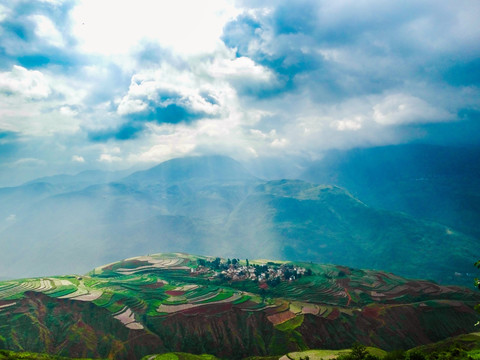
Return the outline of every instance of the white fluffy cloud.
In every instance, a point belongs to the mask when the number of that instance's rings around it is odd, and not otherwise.
[[[77,155],[73,155],[72,157],[72,161],[75,162],[80,163],[84,163],[85,161],[84,157]]]
[[[42,99],[47,97],[51,94],[51,89],[45,77],[42,72],[35,70],[29,70],[21,66],[14,65],[11,71],[4,72],[0,72],[0,92],[10,94],[21,95],[22,97],[34,99]]]
[[[35,23],[35,34],[39,37],[43,39],[49,44],[57,47],[61,47],[65,45],[62,34],[60,32],[56,27],[52,20],[47,17],[43,15],[33,15],[29,18]]]
[[[425,101],[417,97],[406,94],[400,93],[386,96],[381,102],[373,106],[373,119],[378,123],[382,125],[398,125],[412,123],[438,122],[453,119],[454,115],[450,114],[446,111],[440,108],[435,107],[429,104]]]
[[[128,92],[121,100],[118,106],[117,111],[119,115],[124,115],[141,112],[147,110],[150,105],[160,107],[165,107],[172,104],[182,105],[192,111],[204,113],[210,115],[216,115],[220,109],[217,104],[207,101],[201,94],[208,93],[210,97],[217,99],[221,96],[217,90],[213,89],[207,81],[203,81],[199,76],[192,71],[179,70],[167,64],[163,64],[160,68],[152,70],[146,70],[136,73],[132,78]]]
[[[8,13],[9,12],[7,8],[1,4],[0,5],[0,22],[2,22],[6,17],[7,19]]]

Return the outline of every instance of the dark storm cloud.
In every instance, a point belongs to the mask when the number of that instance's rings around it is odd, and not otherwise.
[[[144,128],[143,124],[131,123],[133,124],[126,124],[114,129],[102,130],[104,131],[90,132],[88,135],[89,140],[93,142],[105,142],[112,139],[121,141],[134,139],[138,137]]]
[[[130,120],[139,122],[146,121],[153,121],[159,123],[177,124],[181,122],[191,122],[207,116],[205,113],[193,111],[187,107],[175,103],[164,106],[156,106],[156,104],[152,102],[147,110],[130,114],[126,116]]]
[[[187,105],[182,103],[181,97],[173,93],[163,93],[156,101],[144,99],[144,101],[148,103],[148,107],[144,110],[134,112],[121,116],[125,123],[118,127],[99,131],[91,131],[88,135],[89,140],[95,142],[105,142],[112,139],[122,141],[135,139],[139,137],[142,132],[146,130],[145,124],[151,122],[159,124],[169,124],[190,123],[203,118],[211,117],[210,115],[200,111],[196,111],[192,109]],[[163,101],[172,102],[164,106],[158,104]]]
[[[479,140],[480,128],[480,110],[463,109],[458,113],[459,121],[443,123],[438,123],[426,124],[420,127],[414,125],[409,128],[410,132],[417,132],[425,135],[421,136],[421,141],[440,145],[467,146],[480,146]]]
[[[394,88],[398,88],[411,81],[426,81],[437,84],[445,82],[449,85],[462,86],[478,83],[478,75],[468,76],[478,65],[479,47],[466,35],[459,34],[462,26],[470,30],[476,27],[475,23],[465,24],[470,18],[462,19],[460,9],[446,2],[433,3],[428,1],[395,3],[374,1],[362,2],[299,1],[293,2],[246,2],[241,3],[258,10],[246,12],[225,26],[223,39],[226,45],[237,50],[238,56],[248,56],[259,63],[288,78],[284,91],[309,89],[309,93],[318,102],[339,100],[346,97],[378,93]],[[465,7],[471,6],[473,12],[477,7],[474,3],[464,2]],[[261,7],[270,8],[273,4],[273,10],[262,12]],[[469,51],[458,51],[469,46]],[[454,59],[452,63],[446,62],[448,58]]]
[[[269,40],[262,39],[262,33],[272,29],[272,19],[269,18],[263,19],[263,23],[254,18],[250,15],[246,14],[239,17],[225,27],[223,39],[227,46],[237,49],[237,55],[249,57],[256,62],[273,70],[279,75],[279,79],[283,80],[282,87],[282,91],[287,91],[293,88],[293,77],[300,73],[304,73],[315,70],[321,67],[322,63],[321,58],[313,54],[309,54],[301,51],[301,43],[310,41],[305,37],[298,38],[290,40],[286,38],[279,33],[272,32],[273,37]],[[253,43],[266,44],[265,49],[260,45],[258,49],[251,45]],[[259,95],[266,94],[263,88]],[[252,95],[254,91],[250,91],[246,93]],[[291,42],[296,42],[295,46]]]

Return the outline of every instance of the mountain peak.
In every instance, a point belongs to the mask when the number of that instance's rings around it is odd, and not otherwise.
[[[124,182],[144,184],[154,184],[163,183],[170,184],[189,181],[210,181],[214,182],[254,180],[256,178],[248,172],[239,162],[229,157],[217,155],[210,155],[208,156],[195,156],[171,159],[149,169],[148,170],[136,172],[124,179]]]

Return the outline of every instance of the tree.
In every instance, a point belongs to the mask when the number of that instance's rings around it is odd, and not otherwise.
[[[246,262],[246,266],[249,267],[249,261],[247,257]]]
[[[409,352],[407,356],[407,360],[425,360],[425,355],[422,353],[416,350]]]
[[[351,352],[348,354],[342,355],[338,357],[338,359],[343,360],[378,360],[378,358],[372,354],[368,353],[366,346],[357,342],[352,345],[352,347]]]
[[[368,353],[368,352],[365,345],[358,343],[354,343],[352,347],[352,351],[350,355],[351,356],[351,360],[363,360],[367,357]]]
[[[197,262],[199,266],[204,266],[205,268],[206,264],[206,260],[204,259],[197,259]]]
[[[218,256],[213,262],[212,264],[214,268],[215,269],[219,269],[220,264],[221,260]]]

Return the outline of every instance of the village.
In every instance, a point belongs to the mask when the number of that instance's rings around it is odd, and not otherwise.
[[[239,259],[234,259],[223,262],[219,257],[212,261],[204,260],[199,260],[197,269],[194,271],[197,273],[205,273],[213,270],[214,273],[213,278],[229,281],[239,281],[250,280],[262,283],[266,282],[271,283],[278,283],[282,281],[294,281],[304,276],[309,276],[313,274],[311,270],[291,264],[282,264],[271,262],[264,264],[250,264],[247,258],[243,265]]]

